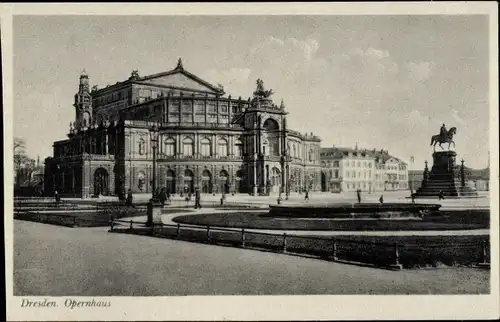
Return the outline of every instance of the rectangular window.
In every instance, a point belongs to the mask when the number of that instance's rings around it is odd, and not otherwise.
[[[183,146],[183,154],[186,156],[192,156],[193,154],[193,145],[190,143],[184,143]]]
[[[195,122],[198,123],[204,123],[205,121],[205,115],[203,114],[195,114]]]
[[[165,145],[165,152],[166,156],[174,156],[175,154],[175,143],[168,143],[166,144]]]
[[[218,149],[217,153],[219,153],[216,155],[221,156],[226,156],[228,155],[227,144],[218,144]]]
[[[217,114],[208,114],[207,117],[207,122],[210,123],[217,123]]]
[[[339,167],[339,161],[334,161],[333,164],[334,167]]]
[[[221,115],[219,119],[219,122],[224,124],[228,124],[229,123],[229,119],[228,115]]]
[[[182,114],[182,118],[181,122],[190,123],[192,122],[192,114],[184,113]]]
[[[228,106],[226,102],[220,102],[219,108],[220,108],[221,113],[227,114],[228,112]]]
[[[180,106],[180,102],[176,100],[175,101],[171,101],[169,107],[169,112],[174,113],[179,113]]]
[[[339,178],[339,172],[340,171],[336,170],[334,172],[334,178]]]
[[[204,156],[210,156],[211,154],[211,145],[209,144],[201,144],[201,155]]]
[[[216,106],[214,102],[209,102],[207,106],[208,110],[208,113],[217,113],[217,111]]]
[[[169,122],[179,122],[179,114],[177,113],[171,113],[169,116]]]
[[[182,112],[185,113],[190,113],[194,112],[192,110],[192,106],[191,101],[183,101],[182,108]]]
[[[195,110],[195,114],[205,114],[205,110],[204,103],[203,101],[195,101],[194,110]]]

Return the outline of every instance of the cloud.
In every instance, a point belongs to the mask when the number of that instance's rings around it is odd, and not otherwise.
[[[250,48],[250,49],[246,56],[245,61],[252,69],[257,68],[280,68],[284,73],[288,68],[294,74],[293,70],[301,69],[308,66],[311,61],[315,58],[315,55],[319,48],[319,43],[314,39],[301,40],[294,38],[290,38],[282,39],[271,36],[268,36]]]
[[[408,71],[411,78],[418,81],[425,81],[431,76],[433,67],[433,63],[431,62],[426,61],[424,62],[412,62],[406,63],[406,67]]]

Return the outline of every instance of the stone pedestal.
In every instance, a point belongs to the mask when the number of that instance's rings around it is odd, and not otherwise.
[[[161,214],[162,212],[163,205],[158,200],[154,200],[152,199],[148,202],[147,207],[147,219],[146,226],[151,227],[155,225],[162,224]]]
[[[425,177],[420,189],[413,196],[422,198],[429,197],[438,197],[442,190],[444,197],[468,197],[477,196],[477,192],[473,189],[465,185],[463,178],[460,178],[460,170],[456,168],[456,152],[452,151],[433,152],[433,165],[427,179]]]

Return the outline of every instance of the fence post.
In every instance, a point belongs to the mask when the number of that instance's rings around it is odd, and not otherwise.
[[[244,227],[241,232],[241,244],[242,248],[245,248],[246,247],[245,232]]]
[[[287,236],[285,232],[283,235],[283,241],[282,250],[285,254],[287,251]]]
[[[332,238],[332,251],[333,261],[337,261],[338,260],[337,255],[337,243],[335,239],[336,238]]]
[[[180,224],[177,224],[176,238],[179,239],[180,237]]]
[[[490,264],[487,260],[487,243],[484,239],[481,243],[482,253],[482,263],[478,263],[478,266],[481,267],[486,268],[490,268]]]
[[[207,225],[206,232],[207,242],[210,243],[211,241],[210,230],[210,226]]]
[[[402,266],[399,261],[399,245],[397,241],[395,244],[394,242],[394,254],[395,260],[394,264],[390,265],[391,268],[396,269],[402,269]]]
[[[487,257],[486,246],[486,242],[483,240],[481,244],[482,244],[482,249],[483,263],[487,263]]]

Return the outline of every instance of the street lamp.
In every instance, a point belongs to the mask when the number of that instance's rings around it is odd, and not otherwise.
[[[158,131],[158,127],[154,123],[150,130],[150,137],[152,149],[153,156],[152,181],[152,199],[156,201],[156,151],[159,134]]]
[[[153,227],[157,223],[161,223],[161,210],[162,204],[157,200],[156,189],[156,151],[159,134],[157,125],[153,123],[153,125],[150,129],[150,138],[152,149],[153,154],[152,185],[152,197],[148,203],[147,214],[147,219],[146,226]]]

